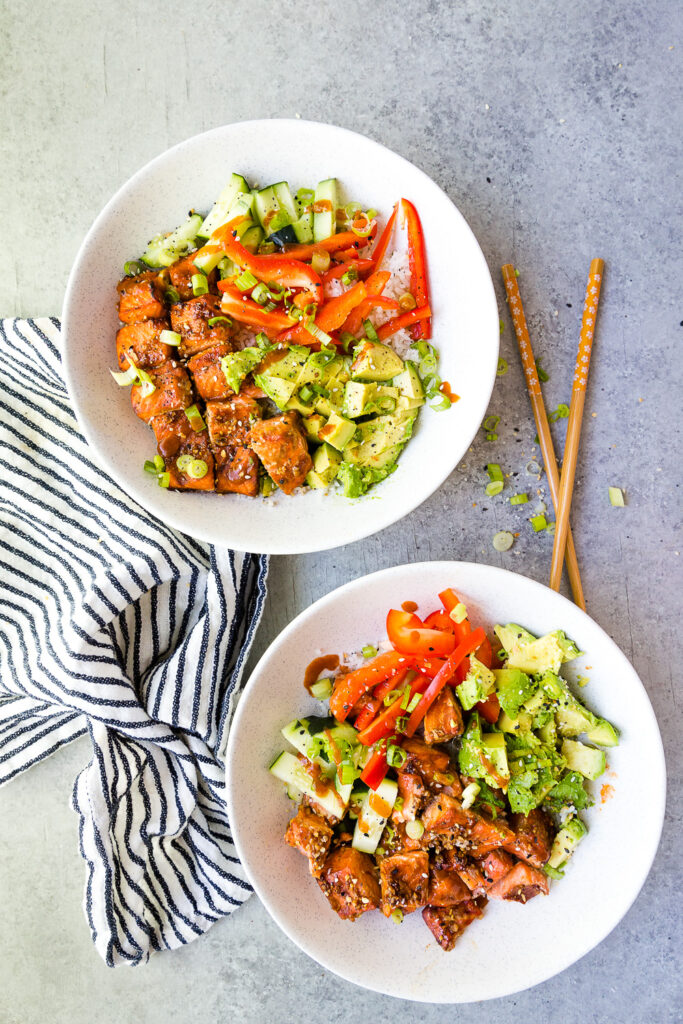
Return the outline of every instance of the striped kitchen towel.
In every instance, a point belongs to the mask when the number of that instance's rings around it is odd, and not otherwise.
[[[201,544],[153,519],[102,472],[79,431],[61,375],[58,320],[3,320],[0,332],[0,781],[6,782],[86,731],[92,741],[92,759],[76,779],[72,801],[79,818],[80,850],[86,863],[85,912],[97,950],[109,966],[145,962],[152,952],[186,944],[249,897],[251,890],[235,852],[225,808],[223,752],[246,657],[262,612],[266,588],[267,558]]]

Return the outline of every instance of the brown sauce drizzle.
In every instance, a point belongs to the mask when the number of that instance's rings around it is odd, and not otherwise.
[[[406,612],[411,614],[415,613],[418,607],[418,604],[412,601],[406,601],[402,603],[401,608]]]
[[[340,661],[339,656],[335,654],[327,654],[314,659],[308,666],[305,671],[303,683],[304,687],[310,694],[312,685],[317,682],[323,671],[334,671],[339,667]]]

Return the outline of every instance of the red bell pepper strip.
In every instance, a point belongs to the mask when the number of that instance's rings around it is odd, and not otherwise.
[[[448,588],[438,595],[446,611],[449,615],[461,601],[458,596],[452,588]],[[493,662],[493,654],[490,642],[487,636],[475,653],[479,661],[490,669]],[[456,638],[458,642],[471,632],[471,626],[468,616],[459,623],[455,623],[452,619]],[[469,659],[466,659],[459,668],[456,674],[457,682],[462,682],[469,671],[470,666]]]
[[[373,273],[365,282],[367,295],[368,299],[369,297],[381,294],[391,275],[387,270]],[[362,327],[363,320],[367,314],[360,307],[356,307],[351,313],[343,325],[344,330],[356,335]]]
[[[432,629],[425,629],[421,620],[414,614],[396,609],[391,609],[387,615],[386,626],[388,638],[396,650],[406,654],[446,656],[452,653],[456,646],[455,639],[452,634]]]
[[[430,307],[426,305],[408,311],[380,326],[377,330],[378,337],[381,342],[400,330],[432,316]]]
[[[424,625],[429,628],[438,629],[455,635],[454,622],[446,612],[439,609],[427,615],[424,621]]]
[[[476,706],[476,710],[491,724],[497,722],[500,712],[500,704],[496,693],[492,693],[485,701],[479,702]]]
[[[343,722],[362,695],[387,679],[401,669],[412,667],[412,660],[396,651],[389,651],[379,655],[355,671],[337,677],[329,702],[330,712],[338,721]]]
[[[391,704],[380,712],[374,720],[359,733],[358,740],[361,744],[369,746],[386,736],[396,731],[397,720],[402,716],[407,715],[407,708],[400,706],[404,703],[409,704],[415,694],[423,694],[431,684],[426,678],[418,675],[410,684],[410,697],[406,703],[403,699],[405,693],[401,692]]]
[[[385,256],[394,228],[397,212],[398,204],[396,204],[393,209],[392,213],[373,251],[372,256],[376,266],[379,268]]]
[[[370,723],[382,706],[384,698],[391,690],[396,689],[401,685],[405,676],[409,670],[404,668],[373,688],[372,694],[368,693],[364,695],[353,710],[361,708],[354,722],[354,727],[360,731]]]
[[[323,250],[332,253],[352,248],[356,251],[367,246],[372,240],[376,231],[376,224],[367,238],[361,238],[351,231],[337,233],[319,242],[307,244],[294,244],[285,246],[283,251],[284,255],[303,261],[310,260],[316,250]]]
[[[371,755],[360,776],[361,781],[365,783],[371,789],[376,790],[388,772],[388,765],[386,757],[387,741],[383,740]]]
[[[340,278],[351,269],[355,269],[359,276],[370,271],[374,268],[374,261],[370,259],[362,259],[354,258],[349,261],[333,265],[321,276],[324,284]]]
[[[445,665],[445,659],[433,657],[427,658],[417,658],[414,665],[420,673],[432,678],[434,678],[438,672]]]
[[[312,267],[290,256],[267,255],[257,256],[248,251],[237,238],[234,230],[236,225],[242,218],[236,218],[216,231],[212,236],[230,259],[243,269],[250,271],[259,280],[289,288],[301,288],[313,293],[315,302],[322,302],[322,280]]]
[[[292,321],[288,315],[276,310],[267,313],[261,306],[249,299],[243,298],[242,293],[226,281],[218,281],[217,286],[223,294],[221,305],[221,310],[242,323],[263,328],[272,332],[280,332],[291,326]]]
[[[414,297],[418,308],[428,306],[430,301],[424,236],[419,216],[415,207],[409,200],[402,198],[400,204],[402,225],[407,225],[409,263],[411,278],[411,291]],[[413,340],[427,339],[431,338],[431,320],[425,320],[414,327],[411,333]]]
[[[350,313],[366,296],[366,287],[364,282],[359,281],[352,288],[319,307],[314,323],[324,332],[328,333],[341,327]],[[308,331],[303,321],[296,326],[286,331],[283,335],[278,337],[278,341],[284,341],[290,343],[310,344],[314,336]]]
[[[410,716],[404,733],[409,737],[413,735],[426,713],[445,685],[451,681],[459,664],[466,657],[480,645],[486,635],[480,626],[460,643],[446,661],[443,667],[432,680],[419,703]]]

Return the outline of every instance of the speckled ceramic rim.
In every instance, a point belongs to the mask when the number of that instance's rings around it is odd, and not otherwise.
[[[78,253],[68,281],[63,312],[64,373],[79,424],[101,465],[128,494],[165,523],[201,540],[245,550],[282,554],[322,550],[359,540],[396,522],[423,502],[443,483],[465,454],[485,414],[495,379],[499,340],[497,303],[486,261],[469,226],[446,194],[425,174],[408,161],[364,136],[331,125],[285,119],[242,122],[217,128],[180,143],[148,163],[119,190],[95,220]],[[130,411],[127,395],[113,395],[107,368],[114,364],[114,335],[117,323],[111,292],[121,267],[151,231],[159,230],[155,202],[167,217],[169,200],[153,198],[170,193],[175,203],[179,180],[187,180],[190,163],[212,161],[212,189],[217,190],[225,173],[226,153],[249,154],[246,163],[254,163],[265,146],[281,153],[287,140],[289,156],[280,158],[283,173],[302,174],[308,153],[323,152],[326,163],[334,163],[333,154],[354,154],[354,163],[343,167],[340,155],[338,172],[350,187],[361,187],[352,177],[363,172],[372,185],[366,199],[386,198],[387,180],[409,180],[411,193],[424,212],[428,259],[431,252],[436,320],[435,339],[442,352],[444,375],[456,390],[459,378],[463,397],[451,412],[421,417],[413,439],[402,456],[401,468],[376,490],[377,499],[351,503],[339,496],[305,493],[256,509],[254,499],[162,491],[140,468],[154,446]],[[210,193],[206,172],[195,186],[197,203]],[[450,353],[447,341],[456,334],[463,339]],[[311,174],[321,169],[313,162]],[[429,419],[438,418],[438,429]]]
[[[231,729],[227,753],[227,802],[237,852],[261,901],[281,929],[315,961],[349,981],[392,996],[426,1002],[455,1003],[502,997],[535,986],[569,967],[601,942],[627,913],[644,884],[656,854],[663,824],[666,792],[665,762],[660,734],[648,696],[633,667],[608,634],[569,600],[528,578],[496,567],[459,562],[432,562],[394,567],[351,581],[317,601],[292,621],[272,643],[254,670],[239,703]],[[607,663],[610,671],[599,673],[600,695],[591,681],[583,692],[600,713],[629,729],[611,755],[620,759],[617,798],[589,811],[592,842],[547,901],[536,900],[523,909],[540,917],[548,907],[556,907],[561,920],[550,918],[551,937],[560,927],[569,906],[586,898],[585,885],[594,886],[597,906],[584,924],[580,909],[578,923],[559,956],[551,949],[524,948],[524,917],[509,918],[523,951],[520,970],[501,982],[495,971],[477,990],[462,991],[463,961],[458,958],[459,945],[449,956],[453,984],[437,985],[433,996],[397,971],[370,975],[361,964],[356,971],[334,950],[336,919],[329,921],[330,941],[312,939],[302,921],[307,909],[297,905],[295,914],[282,910],[281,871],[297,871],[297,864],[279,865],[270,880],[262,862],[254,855],[260,841],[249,823],[241,785],[259,769],[266,779],[268,759],[284,745],[278,734],[279,726],[296,714],[313,713],[314,705],[306,700],[300,680],[306,663],[328,641],[320,635],[320,622],[334,623],[341,618],[351,644],[368,635],[368,614],[377,593],[391,591],[396,602],[438,586],[452,585],[471,599],[482,616],[489,598],[508,603],[518,612],[514,617],[533,629],[563,628],[586,648],[591,661]],[[622,835],[624,808],[630,816],[635,805],[643,808],[643,828],[629,841],[637,844],[637,860],[626,878],[620,879],[615,902],[605,911],[600,899],[607,867],[618,873],[620,865],[612,863]],[[269,739],[254,735],[267,703],[277,701],[287,710]],[[287,809],[283,794],[268,778],[254,800],[279,801]],[[474,928],[469,930],[477,952],[473,963],[491,962],[483,938],[475,942]],[[318,899],[311,912],[329,914],[312,879],[306,874],[305,882]],[[354,941],[354,925],[343,923],[347,944]],[[647,777],[638,792],[640,766],[645,764]],[[495,927],[509,927],[508,917],[498,916]],[[387,936],[397,956],[396,931]],[[433,969],[415,962],[416,975]],[[628,717],[637,715],[637,736]],[[297,899],[308,896],[303,883]],[[372,963],[380,965],[385,958],[372,956]],[[424,937],[415,956],[423,956]],[[372,933],[375,943],[387,937]],[[506,913],[516,913],[512,905],[505,905]],[[289,671],[299,675],[283,682]],[[359,611],[349,615],[349,602]],[[333,636],[326,649],[336,649]],[[488,914],[498,913],[499,907],[489,907]],[[621,808],[612,816],[612,804]],[[590,666],[577,666],[577,674]],[[599,863],[604,869],[595,877]],[[262,755],[263,764],[254,763]]]

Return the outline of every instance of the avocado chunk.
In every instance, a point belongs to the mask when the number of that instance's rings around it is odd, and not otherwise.
[[[297,384],[302,370],[311,351],[307,348],[302,346],[290,347],[281,358],[273,362],[262,372],[261,376],[280,378]]]
[[[299,392],[295,392],[286,404],[286,410],[288,411],[293,410],[298,412],[304,417],[312,415],[315,410],[314,404],[303,402],[300,397]]]
[[[241,385],[244,380],[264,358],[263,350],[257,347],[248,347],[239,351],[227,354],[221,358],[221,367],[227,383],[235,393],[239,393]]]
[[[357,439],[354,443],[352,460],[357,464],[364,465],[369,464],[373,458],[386,450],[402,444],[410,438],[416,414],[402,413],[382,416],[360,423],[357,428]]]
[[[597,723],[586,731],[586,738],[593,743],[603,746],[610,747],[618,745],[619,740],[619,736],[618,732],[612,724],[603,718],[597,718]]]
[[[577,817],[573,817],[567,820],[554,839],[549,858],[545,866],[546,872],[553,877],[562,877],[563,870],[578,845],[588,831],[584,823]]]
[[[329,444],[323,443],[315,452],[313,456],[313,469],[307,474],[306,481],[309,486],[316,488],[325,488],[336,478],[341,462],[341,454]]]
[[[386,469],[394,465],[398,457],[403,449],[403,445],[398,445],[392,446],[381,451],[374,455],[367,455],[367,453],[362,451],[362,445],[355,445],[352,441],[344,450],[344,460],[354,465],[363,466],[370,469],[381,470]]]
[[[344,371],[344,362],[342,358],[331,353],[315,352],[308,355],[297,380],[297,385],[300,387],[308,383],[315,383],[324,385],[338,374]]]
[[[371,382],[349,381],[345,384],[342,410],[345,415],[352,418],[358,418],[364,415],[390,413],[396,409],[399,393],[397,388],[384,386]]]
[[[320,440],[319,435],[320,430],[325,424],[327,422],[325,417],[317,413],[312,413],[314,414],[305,417],[303,422],[306,433],[309,439],[316,442]]]
[[[479,661],[476,656],[470,655],[470,669],[464,681],[457,686],[457,693],[460,703],[464,710],[469,710],[478,703],[487,699],[495,688],[495,677],[493,672]]]
[[[402,397],[410,401],[414,401],[419,405],[423,404],[425,400],[424,389],[418,371],[417,366],[412,360],[405,360],[403,371],[394,378],[392,382],[393,386],[398,389]]]
[[[404,365],[403,361],[393,349],[379,342],[371,342],[367,341],[362,346],[350,368],[351,377],[355,379],[382,382],[389,381],[403,371]]]
[[[579,773],[590,780],[596,780],[606,769],[606,757],[604,751],[591,747],[570,739],[564,739],[561,748],[561,752],[565,759],[568,768]]]
[[[517,733],[530,731],[532,724],[532,717],[528,712],[521,711],[516,718],[511,718],[504,712],[501,713],[497,721],[497,726],[502,732]]]
[[[356,430],[356,424],[352,421],[345,418],[332,411],[327,423],[319,432],[319,438],[340,451],[344,449],[352,439]]]
[[[291,398],[296,386],[294,381],[262,373],[255,376],[254,381],[278,407],[279,409],[284,411]]]
[[[482,734],[480,716],[474,712],[463,737],[458,757],[460,772],[470,777],[484,779],[488,785],[494,788],[501,788],[501,780],[507,781],[510,777],[504,733]]]
[[[501,669],[493,670],[498,698],[502,708],[512,718],[516,717],[521,709],[538,688],[538,683],[533,680],[524,672],[517,668],[511,667],[506,667]]]

